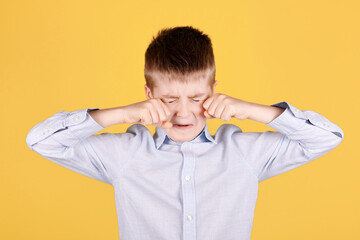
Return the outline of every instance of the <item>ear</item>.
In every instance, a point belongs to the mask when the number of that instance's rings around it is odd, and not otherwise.
[[[144,87],[146,98],[149,99],[153,98],[150,88],[145,84]]]
[[[213,85],[213,93],[212,93],[214,96],[216,88],[218,81],[217,83],[216,79]]]

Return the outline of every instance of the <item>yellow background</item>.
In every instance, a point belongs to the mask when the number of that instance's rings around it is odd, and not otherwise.
[[[285,100],[302,110],[312,110],[321,114],[341,127],[345,134],[344,141],[334,150],[314,161],[260,183],[252,235],[252,240],[325,239],[360,239],[359,148],[358,144],[360,108],[359,94],[360,86],[359,14],[360,8],[358,1],[286,1],[163,1],[159,0],[127,1],[108,1],[0,0],[0,107],[1,111],[0,204],[0,240],[38,239],[66,240],[119,239],[113,188],[111,186],[63,168],[38,155],[27,147],[25,140],[28,131],[39,122],[60,111],[71,111],[87,108],[110,108],[145,100],[143,68],[145,49],[160,28],[191,24],[206,33],[212,38],[217,68],[218,91],[244,100],[269,105]],[[246,131],[273,130],[262,123],[233,119],[229,121]],[[213,135],[224,121],[213,119],[208,121],[210,131]],[[129,125],[116,125],[101,131],[114,132],[125,131]],[[154,127],[148,126],[153,133]]]

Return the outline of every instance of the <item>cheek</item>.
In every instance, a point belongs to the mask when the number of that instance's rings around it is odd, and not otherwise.
[[[175,114],[175,109],[177,109],[173,106],[175,105],[168,104],[166,105],[168,109],[170,112],[170,114],[171,116]]]
[[[203,118],[207,118],[204,116],[204,112],[205,110],[202,105],[202,104],[203,103],[199,104],[195,107],[194,108],[194,112],[197,116]]]

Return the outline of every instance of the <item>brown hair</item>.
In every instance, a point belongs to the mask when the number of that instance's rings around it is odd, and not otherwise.
[[[215,70],[216,70],[214,57],[211,40],[208,36],[199,30],[190,26],[180,26],[178,27],[161,29],[158,33],[156,37],[153,38],[146,51],[145,56],[145,67],[144,71],[146,84],[152,91],[155,85],[153,73],[159,72],[171,76],[176,76],[178,80],[187,81],[185,76],[189,74],[207,72],[210,76],[209,83],[212,89],[215,79]],[[169,78],[170,81],[175,78]]]

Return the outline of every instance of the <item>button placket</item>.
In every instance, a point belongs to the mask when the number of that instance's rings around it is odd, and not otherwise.
[[[183,203],[183,240],[196,240],[196,221],[194,221],[196,214],[195,190],[194,182],[192,177],[194,173],[195,165],[195,160],[193,155],[191,151],[191,143],[186,142],[181,145],[181,150],[183,154],[183,164],[182,175],[181,173],[182,178],[181,183],[182,183]]]

